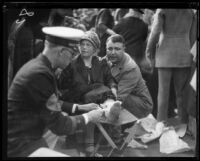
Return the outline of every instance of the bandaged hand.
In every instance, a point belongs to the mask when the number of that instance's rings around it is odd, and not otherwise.
[[[98,110],[93,110],[87,113],[84,114],[87,115],[89,123],[90,122],[96,123],[100,122],[101,119],[104,114],[105,111],[102,109],[96,109]]]

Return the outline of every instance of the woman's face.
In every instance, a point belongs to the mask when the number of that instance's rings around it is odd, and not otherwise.
[[[82,40],[80,43],[80,52],[83,58],[84,57],[89,57],[93,56],[96,51],[93,45],[90,41],[86,40]]]

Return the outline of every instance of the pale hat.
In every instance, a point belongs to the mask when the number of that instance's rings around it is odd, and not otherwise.
[[[100,47],[100,41],[98,35],[93,31],[86,31],[84,35],[82,36],[81,40],[87,40],[91,42],[96,49],[99,49]]]
[[[81,30],[67,27],[61,26],[56,26],[52,27],[43,27],[42,30],[44,34],[45,32],[46,36],[46,40],[55,44],[66,46],[70,46],[70,44],[75,44],[80,41],[84,34],[85,33]]]

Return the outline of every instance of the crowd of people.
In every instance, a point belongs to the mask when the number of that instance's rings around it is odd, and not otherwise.
[[[100,105],[109,99],[121,102],[120,106],[114,103],[111,108],[114,116],[119,114],[118,110],[124,108],[138,118],[144,118],[151,113],[160,121],[166,121],[171,117],[177,117],[180,123],[189,123],[189,117],[196,119],[196,94],[190,86],[190,81],[196,68],[196,57],[190,52],[197,39],[197,15],[194,9],[152,9],[120,8],[114,9],[104,8],[100,9],[94,8],[82,8],[80,9],[57,9],[41,10],[22,9],[17,17],[11,18],[12,22],[8,23],[8,86],[8,144],[7,157],[14,157],[19,156],[26,157],[41,147],[48,147],[43,136],[48,129],[57,135],[76,135],[75,139],[77,144],[77,148],[87,156],[102,156],[96,152],[94,147],[95,125],[104,115],[105,111]],[[120,125],[109,129],[116,134],[116,142],[122,131]],[[81,135],[77,135],[77,131],[81,131]],[[192,96],[194,102],[190,101]]]

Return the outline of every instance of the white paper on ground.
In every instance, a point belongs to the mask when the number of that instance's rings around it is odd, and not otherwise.
[[[153,116],[154,115],[150,114],[148,116],[137,121],[139,124],[139,121],[141,125],[147,132],[151,132],[155,131],[156,125],[158,122]]]
[[[162,153],[166,153],[166,154],[182,152],[186,151],[191,150],[191,149],[186,142],[185,142],[181,139],[179,137],[175,131],[174,129],[170,129],[163,132],[163,133],[159,140],[160,146],[160,152]]]
[[[129,142],[128,147],[142,149],[146,149],[149,147],[146,145],[140,144],[140,143],[133,139],[132,139],[130,143]]]
[[[165,127],[163,123],[162,122],[158,122],[156,125],[156,126],[155,130],[152,130],[151,133],[145,134],[140,137],[140,138],[143,143],[147,143],[156,139],[159,138],[165,129]]]
[[[28,156],[29,157],[70,157],[70,156],[56,151],[46,148],[42,147],[44,148],[40,148],[38,149]]]

